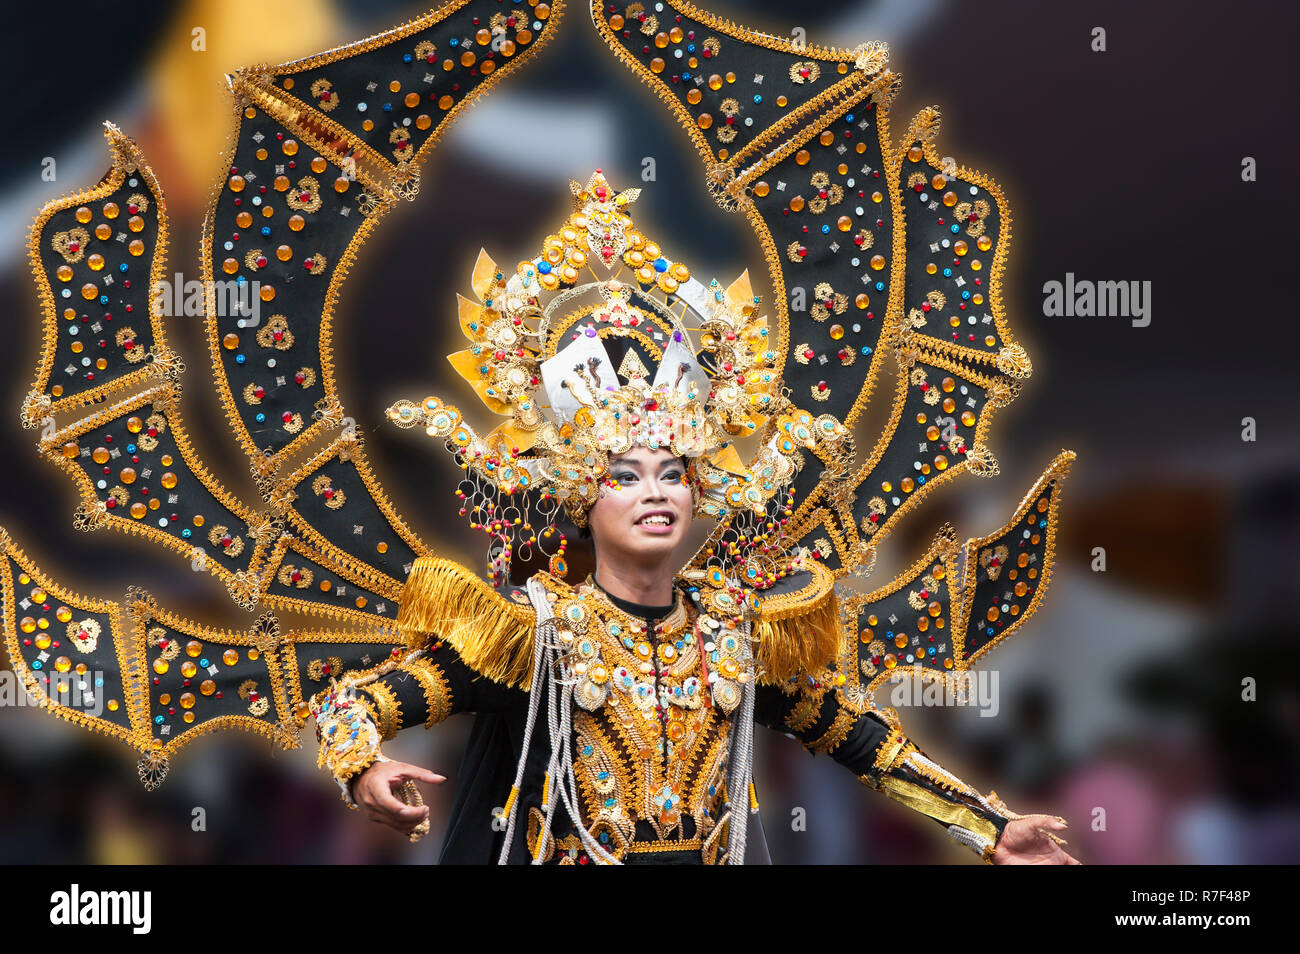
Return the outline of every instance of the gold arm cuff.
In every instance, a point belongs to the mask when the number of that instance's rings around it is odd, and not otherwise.
[[[994,843],[998,840],[999,832],[993,823],[976,814],[964,805],[949,801],[915,784],[891,777],[884,777],[879,788],[890,797],[931,818],[967,829]]]
[[[327,737],[323,739],[318,755],[318,766],[329,771],[334,778],[344,785],[351,779],[368,768],[381,757],[378,734],[379,721],[371,704],[364,699],[355,698],[350,701],[349,708],[355,707],[363,713],[368,724],[360,726],[361,730],[353,741],[343,737],[337,742]],[[332,727],[347,733],[348,723],[346,719],[336,712],[322,720],[321,727],[327,729]]]

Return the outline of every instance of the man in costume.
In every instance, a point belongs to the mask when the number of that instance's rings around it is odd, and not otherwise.
[[[393,792],[432,775],[409,765],[386,765],[379,743],[407,725],[433,724],[458,711],[479,712],[443,857],[447,861],[742,863],[757,804],[752,779],[752,723],[787,731],[850,768],[864,783],[943,823],[952,836],[992,861],[1072,861],[1044,830],[1064,825],[1049,816],[1020,817],[931,762],[903,733],[896,717],[846,693],[835,662],[858,659],[858,632],[841,628],[832,575],[782,530],[796,446],[844,440],[844,427],[794,408],[782,392],[766,318],[744,275],[728,288],[698,283],[682,263],[660,268],[653,283],[580,282],[577,267],[596,254],[636,273],[652,243],[637,230],[627,210],[637,192],[617,192],[598,171],[584,187],[574,182],[575,211],[533,260],[521,262],[509,280],[486,255],[479,259],[473,287],[483,304],[462,306],[462,326],[473,345],[452,361],[507,423],[482,439],[438,398],[390,408],[392,419],[442,438],[470,475],[469,517],[495,537],[503,574],[517,539],[528,549],[558,537],[551,569],[528,579],[528,606],[510,603],[447,561],[423,556],[412,570],[398,622],[415,652],[344,680],[312,701],[322,741],[321,757],[354,807],[359,799],[373,817],[410,831],[427,819],[427,808],[399,807]],[[525,491],[558,502],[577,525],[590,527],[596,558],[595,578],[575,588],[562,580],[564,538],[553,522],[536,529],[517,501]],[[710,546],[679,576],[672,562],[694,514],[753,522],[752,531],[724,548]],[[770,418],[776,433],[747,468],[734,450],[734,438],[759,433]],[[509,766],[514,768],[501,826],[492,822]],[[688,323],[705,345],[697,355]]]
[[[389,419],[443,441],[462,470],[461,511],[490,541],[484,575],[439,557],[405,524],[385,495],[335,385],[332,334],[339,289],[361,246],[391,209],[419,193],[419,164],[455,117],[540,48],[556,30],[565,2],[456,0],[383,34],[291,63],[245,69],[230,78],[237,123],[201,237],[206,329],[216,389],[232,433],[248,455],[264,505],[254,509],[224,490],[198,459],[180,416],[180,357],[168,348],[156,284],[168,273],[163,191],[137,146],[110,125],[113,166],[99,184],[47,205],[32,228],[29,250],[44,314],[44,346],[22,422],[43,429],[39,450],[79,488],[78,527],[128,532],[184,555],[193,569],[217,576],[237,604],[345,622],[342,632],[261,616],[249,631],[220,631],[177,616],[140,589],[120,602],[82,597],[57,584],[1,529],[5,638],[14,669],[49,712],[130,744],[146,787],[161,783],[175,752],[205,733],[230,726],[293,745],[310,715],[343,798],[414,834],[428,822],[415,781],[437,776],[385,760],[379,745],[402,728],[477,713],[443,858],[450,861],[743,863],[764,858],[752,772],[752,725],[762,723],[840,761],[866,784],[932,818],[986,861],[1068,862],[1049,816],[1019,816],[930,761],[872,696],[898,673],[950,685],[1037,611],[1051,573],[1061,484],[1074,455],[1059,454],[1001,528],[960,545],[946,527],[914,565],[868,593],[845,584],[870,575],[877,549],[934,488],[961,475],[996,476],[989,424],[1031,370],[1006,321],[999,289],[1011,232],[998,185],[936,153],[937,110],[922,110],[895,141],[888,112],[899,84],[881,43],[831,49],[761,34],[679,0],[589,7],[600,38],[667,106],[700,153],[712,198],[753,225],[774,295],[765,305],[744,275],[729,285],[704,284],[630,218],[638,190],[619,191],[600,173],[573,187],[574,211],[533,256],[508,269],[481,253],[456,318],[469,346],[450,360],[502,425],[482,435],[440,398],[392,405]],[[894,374],[892,415],[873,449],[860,455],[852,431],[877,383]],[[588,582],[568,580],[566,521],[591,528],[598,569]],[[670,560],[695,515],[713,523],[707,542],[680,568]],[[220,283],[257,288],[266,317],[222,306]]]

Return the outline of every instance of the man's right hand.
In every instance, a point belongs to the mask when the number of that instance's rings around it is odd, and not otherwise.
[[[429,816],[429,806],[411,806],[402,801],[398,792],[405,781],[426,782],[436,784],[444,782],[445,777],[423,768],[398,761],[386,760],[374,763],[352,782],[352,793],[355,803],[365,811],[370,820],[384,824],[406,835]]]

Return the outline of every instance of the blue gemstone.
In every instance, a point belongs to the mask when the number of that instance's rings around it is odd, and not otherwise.
[[[660,257],[653,263],[655,270],[659,272],[665,272],[669,266],[669,262],[666,258]]]
[[[952,269],[950,267],[944,269],[943,272],[944,277],[951,277],[952,273]]]
[[[263,226],[260,231],[263,237],[269,237],[271,233],[271,230],[269,226]]]
[[[159,715],[154,718],[155,723],[160,725],[163,723],[164,719],[163,715]]]
[[[543,261],[538,263],[538,270],[543,274],[550,274],[552,270],[552,266],[549,262]]]
[[[392,107],[391,103],[385,103],[383,106],[383,110],[387,112],[392,112]]]
[[[453,46],[458,46],[459,42],[458,38],[451,38],[449,41],[449,45],[455,47]]]
[[[825,234],[829,233],[830,229],[829,224],[823,224],[821,228],[822,233]]]
[[[235,359],[236,363],[241,365],[245,363],[246,359],[245,355],[241,354],[236,355]]]
[[[136,445],[132,444],[128,444],[126,448],[127,453],[132,454],[136,454]]]
[[[202,657],[199,661],[199,665],[203,668],[207,668],[209,666],[209,662],[206,657]]]
[[[959,224],[955,223],[950,226],[951,233],[956,234],[958,233],[960,228]]]
[[[255,421],[260,424],[265,422],[265,413],[260,412],[255,415]]]
[[[413,58],[412,54],[408,53],[403,55],[403,62],[408,63],[412,62]]]
[[[192,531],[188,528],[184,528],[181,532],[182,537],[186,539],[190,538]]]
[[[123,263],[119,265],[119,271],[123,273],[127,272],[129,267],[127,263]]]

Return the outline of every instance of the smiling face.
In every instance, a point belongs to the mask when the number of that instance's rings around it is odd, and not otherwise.
[[[614,566],[651,566],[664,562],[683,540],[692,518],[693,498],[682,461],[669,451],[637,448],[610,460],[609,475],[617,486],[602,488],[600,497],[589,513],[589,522],[598,563]]]

